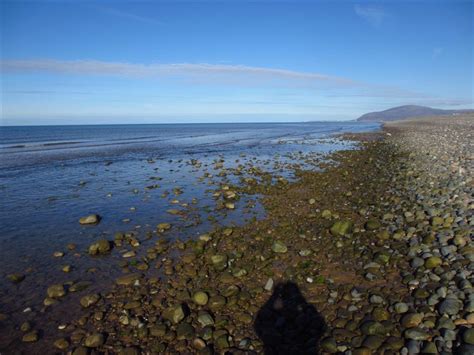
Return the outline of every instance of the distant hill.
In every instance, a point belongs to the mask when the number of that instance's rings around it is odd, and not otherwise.
[[[423,106],[413,105],[406,105],[392,108],[383,111],[367,113],[359,117],[356,121],[373,122],[390,121],[407,119],[416,117],[437,116],[451,115],[455,114],[470,113],[474,112],[474,110],[449,110],[437,109]]]

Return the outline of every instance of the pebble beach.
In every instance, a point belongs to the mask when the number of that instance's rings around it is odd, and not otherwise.
[[[225,354],[452,354],[474,354],[474,179],[474,115],[461,115],[456,117],[427,118],[386,123],[380,132],[345,134],[337,138],[350,142],[356,149],[339,150],[320,160],[308,155],[293,155],[294,179],[286,179],[275,173],[254,172],[259,178],[247,177],[220,185],[215,195],[222,210],[232,210],[241,198],[256,198],[265,210],[264,217],[251,219],[244,224],[214,227],[196,237],[182,240],[168,237],[175,225],[157,220],[154,234],[145,238],[132,231],[118,231],[109,237],[96,239],[83,251],[67,245],[57,252],[58,268],[62,265],[60,253],[78,253],[83,258],[107,258],[120,253],[120,275],[112,278],[110,287],[98,290],[81,279],[43,285],[43,308],[14,315],[0,312],[0,353],[137,354],[174,353]],[[29,276],[21,271],[4,276],[10,287],[17,287]],[[94,226],[101,223],[99,215],[84,215],[78,223]]]

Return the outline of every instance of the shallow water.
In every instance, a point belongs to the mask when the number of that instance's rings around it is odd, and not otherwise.
[[[250,219],[264,217],[264,211],[255,196],[242,196],[232,211],[216,209],[216,199],[212,196],[223,184],[238,183],[240,176],[232,173],[240,166],[243,176],[247,176],[250,169],[257,167],[264,171],[270,171],[289,179],[293,178],[294,156],[322,157],[331,151],[350,147],[349,143],[330,138],[332,134],[377,130],[378,124],[320,122],[316,123],[266,124],[215,124],[19,127],[0,127],[0,197],[3,202],[0,211],[0,265],[3,281],[7,274],[17,272],[26,274],[26,279],[17,286],[1,281],[0,286],[0,311],[12,314],[21,312],[25,307],[40,308],[47,286],[54,283],[78,280],[91,280],[96,289],[106,287],[114,275],[120,272],[117,261],[121,259],[118,253],[102,258],[92,258],[83,253],[91,242],[100,237],[111,239],[116,231],[135,231],[146,246],[145,233],[154,231],[159,222],[170,222],[174,226],[167,236],[182,239],[192,238],[220,225],[242,224]],[[103,217],[98,226],[80,226],[78,218],[95,212]],[[80,256],[66,249],[67,243],[75,243]],[[74,270],[67,274],[61,271],[60,265],[71,264]],[[166,213],[170,209],[181,209],[185,215],[179,216]],[[53,251],[63,251],[67,254],[61,259],[52,257]],[[313,169],[318,166],[309,164],[306,168]],[[222,174],[224,167],[229,174]]]

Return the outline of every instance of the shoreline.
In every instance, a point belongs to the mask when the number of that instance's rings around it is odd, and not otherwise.
[[[322,171],[297,171],[297,181],[289,182],[283,179],[273,184],[270,175],[260,185],[249,179],[244,186],[229,186],[222,191],[251,194],[260,193],[268,217],[240,227],[223,228],[185,242],[165,243],[166,231],[157,239],[156,245],[139,264],[128,268],[119,282],[110,292],[96,294],[80,293],[86,307],[78,319],[64,319],[64,328],[56,334],[42,334],[42,340],[62,351],[84,354],[93,349],[128,354],[150,352],[249,353],[267,351],[342,353],[350,350],[355,354],[412,352],[421,348],[424,352],[457,350],[467,354],[472,348],[470,327],[474,324],[474,294],[471,283],[474,254],[472,243],[472,205],[467,204],[465,213],[427,211],[424,204],[428,198],[440,205],[439,194],[430,195],[431,187],[426,166],[421,163],[427,151],[403,151],[415,147],[415,140],[432,139],[434,130],[425,131],[418,125],[413,128],[408,122],[386,124],[381,133],[351,134],[345,138],[358,138],[361,149],[335,152],[320,164]],[[19,349],[35,353],[35,344],[22,344],[18,339],[35,331],[30,329],[25,332],[15,331],[18,340],[5,350]],[[458,195],[473,182],[462,185],[464,175],[459,173],[458,186],[447,188],[451,196]],[[450,131],[443,130],[448,142],[461,144],[452,138],[467,139],[455,127]],[[432,168],[437,184],[449,183],[453,176]],[[460,154],[456,167],[472,175],[471,167]],[[452,290],[451,280],[460,278],[459,273],[464,276],[464,285],[458,290]],[[457,297],[447,314],[441,306],[451,294]],[[444,280],[443,275],[449,272],[454,254],[456,266],[452,279]],[[148,269],[159,269],[160,279],[147,278]],[[115,237],[126,244],[127,235]],[[444,253],[442,247],[455,245],[456,249],[450,248]],[[451,206],[451,200],[446,198],[445,206]],[[473,128],[471,118],[466,127]],[[422,193],[426,199],[416,199]],[[455,154],[463,149],[448,151]]]

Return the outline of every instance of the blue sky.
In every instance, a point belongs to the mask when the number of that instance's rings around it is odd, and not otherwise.
[[[332,120],[353,119],[366,112],[404,104],[418,104],[444,108],[473,108],[473,3],[458,1],[389,1],[367,2],[341,1],[258,1],[153,2],[91,1],[1,1],[2,78],[1,124],[45,124],[270,121]]]

